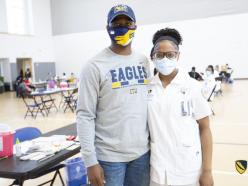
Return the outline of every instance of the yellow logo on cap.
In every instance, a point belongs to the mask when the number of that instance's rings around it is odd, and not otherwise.
[[[114,11],[115,13],[120,11],[124,11],[127,12],[127,7],[123,5],[118,5],[120,6],[116,6]]]

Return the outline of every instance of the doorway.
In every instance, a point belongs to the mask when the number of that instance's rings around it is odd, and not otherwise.
[[[28,70],[26,69],[29,69],[31,73],[31,79],[33,79],[33,72],[32,68],[33,70],[32,65],[32,58],[17,58],[17,72],[19,76],[20,73],[22,69],[23,72],[23,76],[24,76],[26,71]]]

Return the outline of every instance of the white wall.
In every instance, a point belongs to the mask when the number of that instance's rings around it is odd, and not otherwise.
[[[58,75],[62,75],[63,72],[66,72],[66,74],[73,72],[77,75],[79,75],[80,70],[83,64],[85,64],[89,58],[93,57],[96,53],[100,51],[105,47],[109,45],[110,43],[107,32],[103,31],[95,31],[93,32],[87,32],[75,34],[55,36],[53,37],[54,43],[54,47],[56,63],[56,70]]]
[[[36,0],[32,2],[33,6],[33,10],[34,34],[33,36],[10,35],[8,34],[0,34],[0,58],[9,58],[11,62],[15,62],[17,58],[31,58],[35,61],[42,62],[49,62],[54,61],[54,56],[52,38],[51,21],[50,4],[50,0]]]
[[[238,15],[234,15],[211,18],[168,23],[157,25],[146,26],[138,31],[136,41],[134,46],[149,55],[151,47],[151,40],[153,33],[157,30],[166,27],[173,27],[179,30],[183,37],[183,44],[181,48],[181,64],[184,68],[191,69],[192,66],[196,66],[200,71],[204,71],[207,65],[225,64],[227,63],[235,70],[234,77],[243,78],[248,78],[248,63],[244,61],[248,58],[247,48],[248,50],[248,39],[247,35],[248,31],[248,27],[246,24],[248,21],[248,14],[242,14]],[[148,42],[146,38],[150,39]]]
[[[139,25],[145,25],[162,23],[166,22],[188,20],[211,17],[225,15],[235,14],[248,12],[248,0],[105,0],[104,3],[99,3],[99,0],[51,0],[51,4],[53,28],[53,35],[60,35],[74,33],[78,33],[99,30],[105,27],[108,12],[111,7],[120,3],[129,5],[134,11]]]
[[[244,78],[248,78],[248,63],[244,61],[248,58],[248,52],[246,52],[248,47],[248,27],[245,25],[248,20],[248,14],[240,14],[238,15],[233,15],[194,20],[182,21],[150,25],[138,26],[135,38],[133,42],[133,47],[148,56],[149,56],[152,45],[151,40],[154,33],[159,29],[169,26],[174,27],[180,31],[184,39],[181,49],[181,64],[188,69],[195,65],[199,70],[203,71],[208,64],[223,64],[228,63],[235,71],[235,77]],[[15,62],[17,58],[23,57],[26,58],[32,58],[34,62],[47,62],[56,61],[56,66],[57,74],[61,75],[63,71],[68,74],[72,72],[79,74],[81,68],[87,61],[87,60],[105,47],[109,46],[110,42],[108,35],[104,27],[101,31],[87,32],[64,35],[60,35],[52,37],[51,24],[50,0],[35,0],[33,3],[34,36],[23,36],[0,34],[0,58],[9,58],[9,62]]]
[[[7,24],[6,9],[6,4],[5,0],[0,0],[0,32],[7,32]]]
[[[142,26],[138,27],[135,38],[133,42],[133,47],[148,56],[149,56],[152,45],[152,36],[157,30],[166,27],[174,27],[180,31],[184,40],[181,49],[181,65],[189,70],[193,65],[199,70],[204,71],[207,65],[225,64],[227,63],[235,70],[234,77],[243,78],[248,78],[248,64],[245,59],[248,59],[248,39],[247,35],[248,31],[248,26],[246,25],[248,21],[248,14],[240,14],[236,15],[225,16],[203,19],[184,21]],[[109,46],[110,42],[107,32],[104,30],[101,31],[89,32],[56,36],[53,37],[56,62],[56,67],[58,74],[74,72],[79,75],[81,67],[86,63],[88,59],[107,46]]]

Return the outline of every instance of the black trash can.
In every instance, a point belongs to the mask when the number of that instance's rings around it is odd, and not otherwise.
[[[6,91],[10,91],[10,83],[4,83],[5,92]]]

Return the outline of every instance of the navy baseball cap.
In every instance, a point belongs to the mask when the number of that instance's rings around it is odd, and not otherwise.
[[[108,14],[108,18],[107,23],[110,24],[112,22],[114,18],[120,15],[125,15],[131,19],[132,21],[136,22],[135,16],[133,11],[129,6],[121,4],[117,5],[111,8]]]

